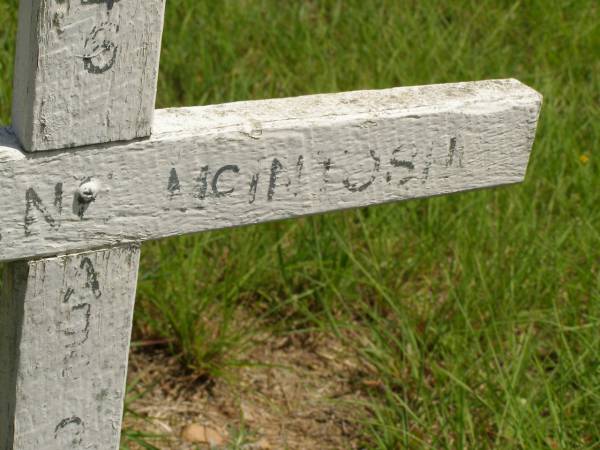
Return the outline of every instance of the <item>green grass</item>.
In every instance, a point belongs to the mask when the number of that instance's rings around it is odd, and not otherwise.
[[[370,377],[383,381],[384,390],[371,392],[371,416],[364,424],[366,447],[381,449],[409,448],[600,449],[600,112],[600,8],[594,0],[469,1],[455,2],[376,0],[168,0],[158,100],[161,107],[360,89],[490,78],[515,77],[537,89],[546,97],[526,181],[522,185],[379,207],[149,243],[144,246],[135,335],[173,338],[171,348],[189,368],[215,376],[228,376],[241,363],[252,338],[268,328],[272,333],[329,331],[355,348]],[[0,120],[8,123],[17,0],[2,0],[0,16]]]

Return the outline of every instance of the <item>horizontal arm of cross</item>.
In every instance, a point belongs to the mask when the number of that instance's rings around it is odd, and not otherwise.
[[[541,98],[538,93],[515,80],[488,81],[333,94],[156,111],[153,137],[144,140],[33,154],[21,153],[15,139],[6,128],[0,135],[0,261],[54,255],[213,229],[237,226],[393,201],[437,195],[518,182],[523,179],[535,133]]]

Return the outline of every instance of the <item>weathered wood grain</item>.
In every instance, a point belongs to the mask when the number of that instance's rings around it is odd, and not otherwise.
[[[154,107],[164,9],[164,0],[20,0],[13,106],[13,126],[23,146],[29,151],[39,151],[150,136]]]
[[[119,444],[129,345],[139,258],[139,247],[126,246],[107,250],[27,262],[10,263],[5,271],[2,295],[0,299],[0,450],[61,450],[76,449],[117,450]]]
[[[9,134],[3,138],[7,146],[0,153],[0,261],[67,252],[278,219],[519,182],[523,179],[534,137],[542,96],[514,79],[314,96],[158,111],[153,136],[150,140],[30,155],[15,150]],[[98,191],[93,201],[83,201],[79,187],[92,180]]]

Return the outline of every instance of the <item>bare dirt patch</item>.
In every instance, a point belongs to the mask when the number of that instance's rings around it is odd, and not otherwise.
[[[364,443],[360,423],[368,414],[367,409],[359,405],[365,400],[358,377],[359,371],[355,362],[334,338],[314,337],[288,337],[270,340],[258,347],[247,358],[254,363],[229,371],[234,374],[228,379],[204,379],[185,373],[174,358],[161,351],[134,351],[131,356],[129,382],[133,388],[128,409],[136,414],[126,414],[125,425],[126,429],[161,435],[161,439],[150,441],[158,449],[197,449],[211,448],[270,449],[361,449]],[[144,448],[130,442],[130,449]]]

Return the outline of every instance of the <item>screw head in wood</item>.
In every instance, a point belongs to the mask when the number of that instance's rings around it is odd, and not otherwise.
[[[100,190],[100,186],[98,182],[94,180],[88,180],[79,186],[78,190],[78,194],[80,201],[84,203],[88,203],[93,202],[96,198]]]

